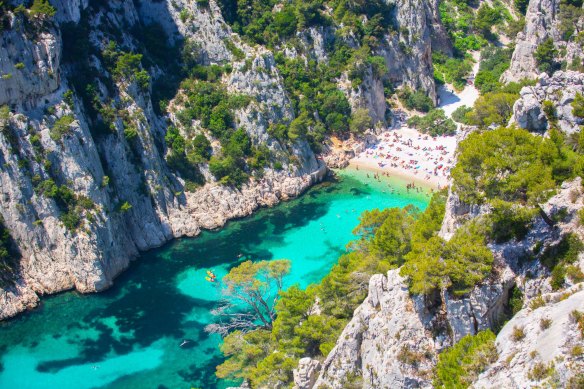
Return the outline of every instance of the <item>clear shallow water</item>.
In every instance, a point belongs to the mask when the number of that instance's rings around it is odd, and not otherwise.
[[[429,199],[425,193],[406,193],[405,182],[384,180],[378,182],[366,177],[367,171],[348,170],[341,173],[340,182],[323,184],[310,190],[300,198],[269,209],[260,210],[251,217],[230,223],[219,232],[204,232],[198,238],[176,240],[162,248],[146,253],[116,280],[114,287],[102,293],[87,295],[70,292],[43,299],[41,307],[6,323],[0,323],[0,388],[76,388],[225,388],[228,382],[219,382],[214,375],[215,368],[222,360],[218,347],[221,337],[204,333],[204,327],[214,319],[210,313],[220,293],[214,284],[204,281],[206,269],[213,269],[219,278],[237,265],[239,253],[245,258],[263,260],[287,258],[292,260],[291,273],[285,282],[305,287],[326,275],[353,236],[351,231],[358,223],[358,217],[362,211],[374,208],[399,207],[412,204],[424,209]],[[182,339],[192,339],[191,348],[179,348]],[[388,187],[389,183],[396,190],[394,195]]]

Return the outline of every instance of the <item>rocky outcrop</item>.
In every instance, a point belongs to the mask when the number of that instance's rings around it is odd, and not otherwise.
[[[561,293],[550,294],[542,297],[548,301],[543,307],[526,308],[517,313],[502,329],[497,336],[496,343],[499,356],[496,362],[487,369],[472,386],[473,388],[512,387],[516,388],[543,387],[550,385],[565,387],[567,382],[573,377],[584,372],[584,363],[581,349],[584,342],[582,331],[573,315],[574,311],[584,312],[584,293],[579,286]]]
[[[306,142],[299,141],[285,148],[266,132],[270,123],[291,120],[293,116],[271,53],[261,49],[253,50],[237,42],[251,61],[250,69],[241,70],[241,63],[234,63],[234,71],[222,81],[230,92],[250,95],[254,103],[235,112],[237,124],[248,132],[254,145],[266,145],[284,167],[278,171],[266,167],[261,178],[254,178],[239,189],[218,185],[203,165],[209,182],[196,190],[185,190],[185,181],[168,167],[165,160],[164,136],[168,124],[176,120],[172,114],[168,119],[156,115],[149,90],[140,89],[135,82],[114,81],[97,55],[91,55],[90,62],[103,77],[95,81],[98,103],[114,113],[106,133],[97,133],[95,121],[78,95],[64,92],[75,89],[66,81],[77,76],[75,66],[61,66],[62,46],[59,23],[83,19],[89,30],[88,42],[103,51],[113,31],[128,51],[138,51],[130,31],[140,23],[159,22],[171,36],[185,36],[201,45],[203,63],[232,61],[223,41],[231,35],[214,3],[203,9],[194,1],[160,2],[141,1],[139,7],[131,0],[126,0],[103,7],[92,4],[90,12],[82,13],[87,1],[55,2],[59,10],[54,23],[44,22],[31,40],[13,16],[11,28],[0,32],[0,73],[21,72],[10,77],[0,78],[0,104],[10,104],[12,110],[0,133],[0,191],[0,213],[22,256],[13,285],[0,289],[0,319],[4,319],[38,303],[39,296],[74,288],[81,292],[100,291],[110,286],[115,278],[141,251],[156,247],[175,237],[197,235],[201,230],[221,227],[229,219],[246,216],[258,208],[297,196],[310,186],[323,178],[327,170],[325,164],[316,159]],[[42,194],[39,183],[52,181],[58,186],[62,185],[84,199],[85,209],[77,208],[82,224],[74,231],[63,224],[65,211],[57,198]],[[128,139],[123,132],[130,121],[137,134],[134,139]],[[68,124],[55,133],[56,124],[64,121]],[[149,70],[155,77],[163,70],[154,68]],[[123,110],[124,119],[115,115]]]
[[[311,389],[314,385],[317,378],[318,373],[321,367],[321,365],[319,361],[308,358],[303,358],[299,360],[298,369],[294,369],[293,373],[295,386],[293,387],[296,389]]]
[[[503,314],[508,297],[508,293],[510,289],[514,284],[513,273],[507,272],[508,279],[502,279],[493,284],[480,285],[472,290],[468,298],[458,299],[454,298],[448,293],[444,294],[444,302],[449,328],[451,332],[451,339],[453,343],[457,342],[463,337],[469,334],[475,335],[477,333],[495,327],[499,322]]]
[[[481,211],[481,207],[474,205],[469,205],[461,201],[457,193],[451,189],[450,187],[445,209],[445,215],[442,222],[441,229],[439,232],[439,236],[448,241],[454,234],[457,229],[466,221],[478,216]]]
[[[549,127],[549,120],[555,120],[560,129],[568,135],[579,131],[581,126],[584,122],[582,118],[575,117],[572,112],[572,103],[576,93],[584,94],[584,74],[573,71],[557,71],[551,77],[544,73],[540,75],[538,83],[534,86],[525,86],[520,93],[520,97],[514,104],[511,123],[516,123],[520,127],[530,131],[544,133]],[[544,111],[544,104],[547,100],[555,108],[550,119]]]
[[[355,311],[352,319],[345,328],[335,346],[322,365],[322,369],[313,388],[345,388],[351,384],[365,388],[396,388],[429,387],[431,380],[431,371],[434,361],[434,343],[425,326],[428,320],[424,313],[422,301],[418,298],[411,298],[403,278],[399,274],[399,270],[390,270],[386,276],[376,275],[371,278],[368,297]]]
[[[527,235],[522,240],[489,245],[495,259],[493,274],[464,297],[455,297],[447,290],[441,291],[440,296],[430,296],[425,299],[409,294],[405,281],[399,274],[399,269],[388,272],[387,276],[376,275],[371,278],[368,297],[357,309],[324,362],[318,378],[313,388],[344,388],[352,384],[360,387],[389,388],[430,387],[431,371],[437,359],[437,354],[466,335],[497,327],[507,316],[511,288],[518,288],[524,296],[523,309],[505,326],[497,338],[499,360],[483,374],[474,386],[478,388],[503,387],[531,387],[523,383],[533,380],[527,376],[541,363],[549,364],[553,360],[560,383],[564,383],[583,368],[581,354],[572,353],[569,358],[562,360],[558,356],[569,354],[573,347],[582,344],[581,334],[570,314],[573,309],[582,310],[584,301],[581,282],[560,293],[553,293],[549,282],[551,273],[534,256],[534,252],[542,253],[549,247],[556,246],[567,233],[574,233],[584,237],[584,230],[579,224],[578,212],[584,208],[584,196],[581,178],[563,184],[557,194],[542,205],[542,210],[557,223],[551,227],[541,216],[535,219]],[[488,207],[467,207],[451,192],[448,201],[446,218],[440,235],[447,239],[465,221],[489,213]],[[529,308],[541,295],[548,303],[546,307],[533,310]],[[511,340],[515,326],[525,330],[525,337],[517,341]],[[551,318],[551,328],[544,330],[539,328],[542,317]],[[584,271],[584,255],[580,255],[579,265]]]
[[[59,30],[48,22],[42,23],[38,21],[34,23],[25,22],[23,15],[11,17],[9,30],[0,32],[0,105],[22,106],[28,108],[32,107],[40,98],[54,92],[60,84],[61,39]],[[30,39],[29,34],[33,34],[34,39]]]
[[[550,37],[552,32],[552,28],[556,15],[559,10],[560,0],[530,0],[525,19],[526,24],[524,30],[517,35],[515,48],[510,67],[502,76],[502,81],[506,82],[517,81],[526,78],[531,79],[538,76],[537,65],[533,55],[538,45]]]
[[[57,11],[55,17],[57,21],[61,23],[66,22],[72,22],[77,23],[81,18],[81,14],[88,6],[90,0],[50,0],[51,5],[53,5]]]
[[[526,13],[524,30],[517,35],[515,48],[509,69],[500,77],[503,82],[517,82],[523,79],[535,79],[539,74],[534,54],[538,46],[550,37],[560,52],[557,61],[563,61],[567,64],[582,64],[582,46],[573,40],[566,41],[563,32],[566,21],[558,19],[562,2],[558,0],[530,0]],[[575,31],[581,31],[584,20],[581,16],[575,23]]]
[[[142,20],[146,23],[160,23],[165,29],[173,43],[177,38],[186,39],[195,43],[197,47],[201,49],[201,59],[203,64],[220,63],[233,60],[233,54],[227,49],[226,42],[240,39],[232,33],[224,21],[220,10],[216,2],[211,0],[206,7],[196,1],[186,0],[159,1],[155,0],[142,0],[137,10]]]
[[[393,37],[387,37],[387,48],[377,54],[386,58],[388,66],[390,81],[399,84],[407,85],[415,89],[420,89],[426,92],[435,102],[437,98],[433,75],[433,69],[431,57],[432,45],[432,22],[435,18],[432,8],[428,6],[430,1],[407,0],[399,1],[389,0],[389,4],[395,4],[396,10],[396,30],[400,32]]]

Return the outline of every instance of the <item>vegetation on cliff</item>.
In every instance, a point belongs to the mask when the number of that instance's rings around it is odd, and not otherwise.
[[[368,282],[370,275],[384,272],[403,263],[413,241],[428,239],[437,233],[443,216],[446,193],[440,192],[434,196],[428,208],[422,212],[410,206],[403,209],[374,210],[363,214],[354,232],[359,238],[350,245],[350,252],[340,257],[338,263],[322,281],[303,290],[294,286],[281,293],[276,308],[276,315],[271,331],[261,329],[248,332],[234,331],[225,338],[221,351],[229,358],[217,368],[217,375],[222,378],[245,378],[251,380],[253,385],[271,387],[292,382],[292,369],[296,367],[298,359],[305,356],[318,357],[326,356],[334,345],[340,333],[351,317],[354,310],[367,295]]]
[[[462,338],[457,344],[441,353],[435,371],[436,377],[434,381],[434,386],[438,388],[468,388],[478,377],[486,367],[497,360],[497,351],[495,345],[495,335],[489,330],[480,332],[475,335],[468,335]]]

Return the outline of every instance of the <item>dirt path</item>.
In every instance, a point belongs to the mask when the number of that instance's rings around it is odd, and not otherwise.
[[[474,52],[473,57],[476,61],[473,66],[471,78],[473,80],[473,84],[469,85],[467,84],[463,91],[459,92],[455,91],[452,85],[441,85],[438,89],[438,94],[440,101],[438,108],[442,108],[444,110],[447,117],[451,117],[452,113],[461,106],[465,106],[472,107],[479,96],[479,92],[474,85],[474,78],[478,72],[480,64],[480,52]]]

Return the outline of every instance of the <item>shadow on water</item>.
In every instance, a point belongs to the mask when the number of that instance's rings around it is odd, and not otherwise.
[[[320,198],[323,189],[328,193],[334,193],[335,189],[331,186],[309,190],[310,200],[296,199],[282,207],[263,210],[251,218],[230,222],[228,228],[219,231],[205,232],[195,239],[180,239],[145,254],[117,279],[113,287],[97,296],[109,302],[88,311],[79,321],[69,323],[66,327],[68,331],[92,329],[98,333],[97,339],[74,340],[80,349],[80,357],[50,360],[39,364],[37,370],[41,372],[54,372],[67,367],[89,362],[99,362],[113,352],[118,355],[130,353],[135,346],[146,347],[165,337],[179,339],[186,337],[184,321],[195,306],[210,311],[215,306],[213,301],[196,299],[178,292],[173,283],[178,274],[191,267],[204,268],[226,263],[236,267],[238,254],[243,253],[254,259],[261,260],[273,259],[270,250],[261,247],[268,238],[271,244],[281,244],[287,231],[302,227],[326,214],[329,207],[328,202],[311,200]],[[193,367],[192,371],[179,373],[205,385],[207,372],[200,367]],[[197,337],[192,340],[201,345],[209,336],[204,330],[205,323],[189,321],[189,326],[196,329]],[[115,336],[113,329],[103,323],[102,319],[113,317],[120,333],[133,336]],[[208,365],[213,370],[222,360],[215,358]]]
[[[357,217],[352,211],[380,205],[379,201],[385,201],[374,187],[350,177],[341,179],[341,184],[325,183],[309,190],[302,197],[269,209],[260,209],[251,217],[230,222],[220,231],[207,231],[195,238],[178,239],[160,248],[147,252],[116,280],[113,287],[99,294],[87,295],[71,292],[43,299],[43,307],[7,323],[0,323],[0,351],[4,355],[11,352],[13,347],[20,346],[36,358],[35,370],[46,377],[66,375],[67,368],[88,369],[90,373],[80,371],[80,377],[90,378],[91,365],[105,365],[111,357],[126,356],[132,361],[132,354],[144,350],[160,352],[163,356],[158,365],[148,368],[113,373],[110,381],[104,383],[107,388],[169,387],[188,386],[207,388],[222,388],[226,384],[214,376],[215,367],[223,361],[217,347],[219,338],[203,331],[212,318],[210,312],[215,306],[214,296],[198,295],[196,280],[186,279],[192,293],[184,293],[185,276],[191,277],[199,269],[219,267],[227,271],[239,263],[240,257],[258,260],[272,259],[277,255],[287,255],[306,268],[290,279],[291,283],[299,282],[304,285],[321,279],[340,255],[345,254],[345,246]],[[68,352],[60,354],[45,351],[54,344],[62,345]],[[308,250],[305,243],[317,233],[319,237]],[[179,348],[181,340],[187,338],[191,341],[189,347]]]

